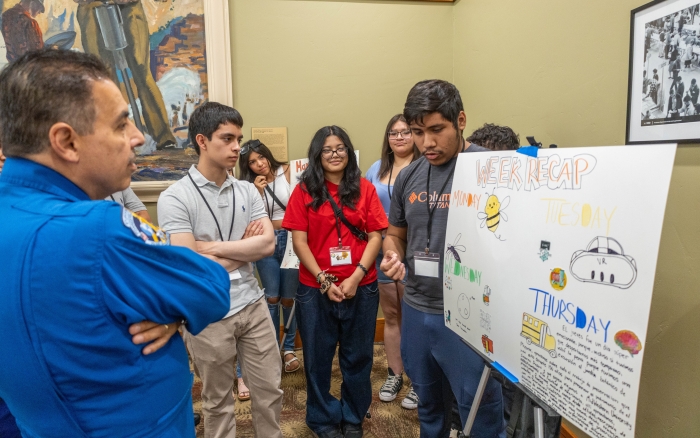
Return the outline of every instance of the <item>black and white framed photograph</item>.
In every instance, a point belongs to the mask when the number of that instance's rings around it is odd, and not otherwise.
[[[630,62],[626,140],[628,144],[636,144],[666,142],[700,142],[700,0],[656,0],[632,11],[631,24]]]

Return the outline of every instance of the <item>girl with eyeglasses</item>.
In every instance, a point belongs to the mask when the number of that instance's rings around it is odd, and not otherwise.
[[[291,312],[298,283],[298,271],[293,269],[280,269],[286,250],[288,232],[281,227],[290,194],[290,176],[288,163],[276,160],[268,147],[258,140],[250,140],[241,147],[239,163],[241,179],[252,182],[258,190],[263,200],[266,210],[275,230],[276,245],[274,254],[256,262],[256,267],[267,298],[268,305],[273,323],[278,326],[280,320],[279,307],[281,302],[284,326],[286,326],[291,316],[292,321],[283,346],[284,354],[284,371],[290,373],[299,370],[301,366],[294,350],[296,331],[296,322]],[[278,338],[279,343],[279,330],[275,330]]]
[[[374,186],[380,198],[387,219],[389,215],[393,184],[400,171],[420,156],[420,152],[414,143],[410,129],[403,115],[398,113],[390,119],[385,130],[380,159],[373,164],[366,173],[366,177]],[[400,308],[404,287],[403,282],[395,282],[384,275],[379,267],[384,254],[380,251],[376,259],[375,265],[377,270],[380,295],[380,304],[385,318],[384,335],[384,343],[388,366],[388,376],[379,391],[379,399],[386,402],[394,401],[403,386],[403,364],[400,351],[401,333]],[[414,390],[410,388],[401,404],[405,409],[416,409],[418,404],[418,398]]]
[[[291,231],[294,249],[301,262],[299,273],[300,284],[296,296],[299,328],[302,340],[307,384],[307,406],[306,423],[319,437],[361,437],[363,420],[371,403],[372,393],[370,376],[373,359],[373,344],[379,296],[375,260],[381,245],[381,233],[389,225],[374,186],[361,176],[353,146],[346,132],[337,126],[327,126],[317,131],[311,142],[308,153],[309,163],[291,196],[282,226]],[[340,401],[330,394],[332,362],[339,343],[339,362],[343,379]]]

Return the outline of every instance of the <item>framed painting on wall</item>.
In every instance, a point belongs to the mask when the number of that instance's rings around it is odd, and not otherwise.
[[[700,0],[657,0],[631,11],[631,30],[627,125],[626,138],[628,144],[638,144],[668,142],[688,143],[700,141],[700,27]]]
[[[137,149],[137,170],[132,177],[132,187],[145,202],[155,201],[161,190],[184,176],[191,164],[196,163],[197,156],[188,140],[187,117],[205,101],[214,100],[231,105],[232,99],[228,4],[227,0],[0,0],[1,19],[0,68],[28,51],[43,47],[53,47],[65,50],[76,50],[94,54],[107,63],[130,108],[131,117],[147,139],[145,144]]]

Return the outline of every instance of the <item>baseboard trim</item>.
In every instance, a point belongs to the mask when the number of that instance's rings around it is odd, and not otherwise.
[[[577,438],[575,434],[565,425],[567,424],[562,423],[560,433],[560,438]]]
[[[385,319],[383,318],[377,318],[376,322],[375,333],[374,341],[375,343],[384,341],[384,335]]]

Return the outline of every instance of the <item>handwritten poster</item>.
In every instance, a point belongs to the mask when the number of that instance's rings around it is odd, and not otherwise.
[[[293,192],[297,185],[301,176],[301,175],[308,165],[308,158],[293,160],[289,161],[290,171],[290,191]],[[292,240],[292,233],[289,231],[287,241],[286,250],[281,266],[282,269],[299,269],[300,261],[294,252]]]
[[[536,158],[510,151],[460,154],[450,197],[450,209],[444,254],[445,324],[480,352],[515,376],[519,382],[567,419],[595,438],[634,437],[638,392],[661,232],[676,145],[653,146],[540,149]]]

